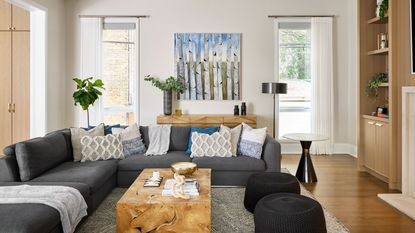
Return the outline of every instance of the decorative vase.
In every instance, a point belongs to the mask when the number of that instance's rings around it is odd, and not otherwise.
[[[241,115],[243,116],[247,115],[247,111],[246,104],[245,102],[242,102],[241,109]]]
[[[172,90],[166,90],[168,91],[163,91],[163,95],[164,95],[163,99],[164,103],[164,115],[171,115],[172,113]]]
[[[235,116],[239,116],[239,107],[240,106],[236,105],[234,107],[234,114]]]

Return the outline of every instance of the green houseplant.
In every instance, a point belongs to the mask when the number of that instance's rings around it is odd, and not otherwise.
[[[377,7],[377,16],[381,19],[379,20],[384,20],[386,15],[388,11],[388,9],[389,3],[388,5],[388,0],[382,0],[382,1]]]
[[[172,113],[172,95],[173,91],[177,92],[178,93],[183,93],[186,89],[185,85],[184,84],[181,80],[180,78],[176,78],[171,76],[165,80],[161,80],[157,78],[148,75],[143,79],[152,83],[152,85],[163,91],[164,99],[163,97],[164,109],[164,115],[171,115]]]
[[[377,97],[378,95],[378,89],[381,84],[388,81],[388,75],[385,73],[377,73],[371,78],[373,79],[368,80],[365,91],[367,96],[373,96]]]
[[[85,112],[86,109],[87,113],[87,121],[88,127],[90,126],[89,117],[89,107],[94,104],[97,99],[102,95],[101,91],[105,89],[104,87],[104,83],[99,79],[95,79],[97,80],[93,81],[93,77],[88,77],[90,78],[82,79],[74,78],[73,80],[76,84],[76,89],[74,93],[73,94],[74,102],[75,106],[80,105]]]

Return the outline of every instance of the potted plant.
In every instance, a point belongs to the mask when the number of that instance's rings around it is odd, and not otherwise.
[[[94,77],[90,77],[82,80],[83,79],[74,78],[73,80],[76,84],[76,90],[73,94],[74,102],[75,106],[80,105],[85,112],[86,109],[87,113],[87,121],[88,127],[90,126],[89,117],[89,106],[93,105],[95,102],[102,94],[101,90],[104,90],[104,83],[99,79],[94,80],[96,81],[92,81]]]
[[[148,75],[143,79],[152,83],[152,85],[163,91],[164,99],[163,97],[164,107],[164,115],[171,115],[172,113],[172,92],[175,91],[178,93],[183,93],[187,89],[186,88],[184,84],[181,80],[180,78],[176,78],[171,76],[165,80],[160,80],[149,75]]]
[[[367,96],[373,96],[377,97],[378,95],[378,89],[381,84],[388,81],[388,75],[385,73],[377,73],[371,78],[373,79],[368,80],[365,91]]]
[[[376,15],[376,16],[380,18],[380,20],[384,20],[385,17],[388,11],[388,0],[377,0]]]

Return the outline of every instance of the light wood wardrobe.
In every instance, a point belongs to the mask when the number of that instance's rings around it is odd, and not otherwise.
[[[6,145],[28,139],[30,135],[30,13],[23,9],[12,5],[2,0],[0,0],[0,153]]]

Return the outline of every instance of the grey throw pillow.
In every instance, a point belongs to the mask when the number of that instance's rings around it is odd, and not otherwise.
[[[242,128],[243,126],[241,138],[239,146],[239,150],[240,154],[245,156],[252,157],[257,159],[261,159],[263,145],[265,141],[267,132],[267,128],[263,128],[255,129],[251,128],[248,124],[242,123]]]
[[[82,156],[81,152],[82,148],[81,142],[81,138],[85,136],[92,136],[90,137],[97,136],[104,136],[104,125],[103,123],[92,129],[88,130],[87,130],[80,128],[70,128],[71,134],[71,139],[73,151],[73,156],[74,162],[77,162],[81,160]]]
[[[21,181],[28,181],[66,161],[68,152],[65,137],[60,133],[56,133],[45,137],[35,138],[27,141],[21,142],[16,144],[16,158],[19,168],[20,177]]]
[[[120,128],[113,128],[111,132],[115,135],[120,135],[121,137],[123,148],[123,153],[125,158],[135,155],[142,154],[146,153],[146,149],[140,134],[139,126],[136,124],[134,124],[124,129]]]

